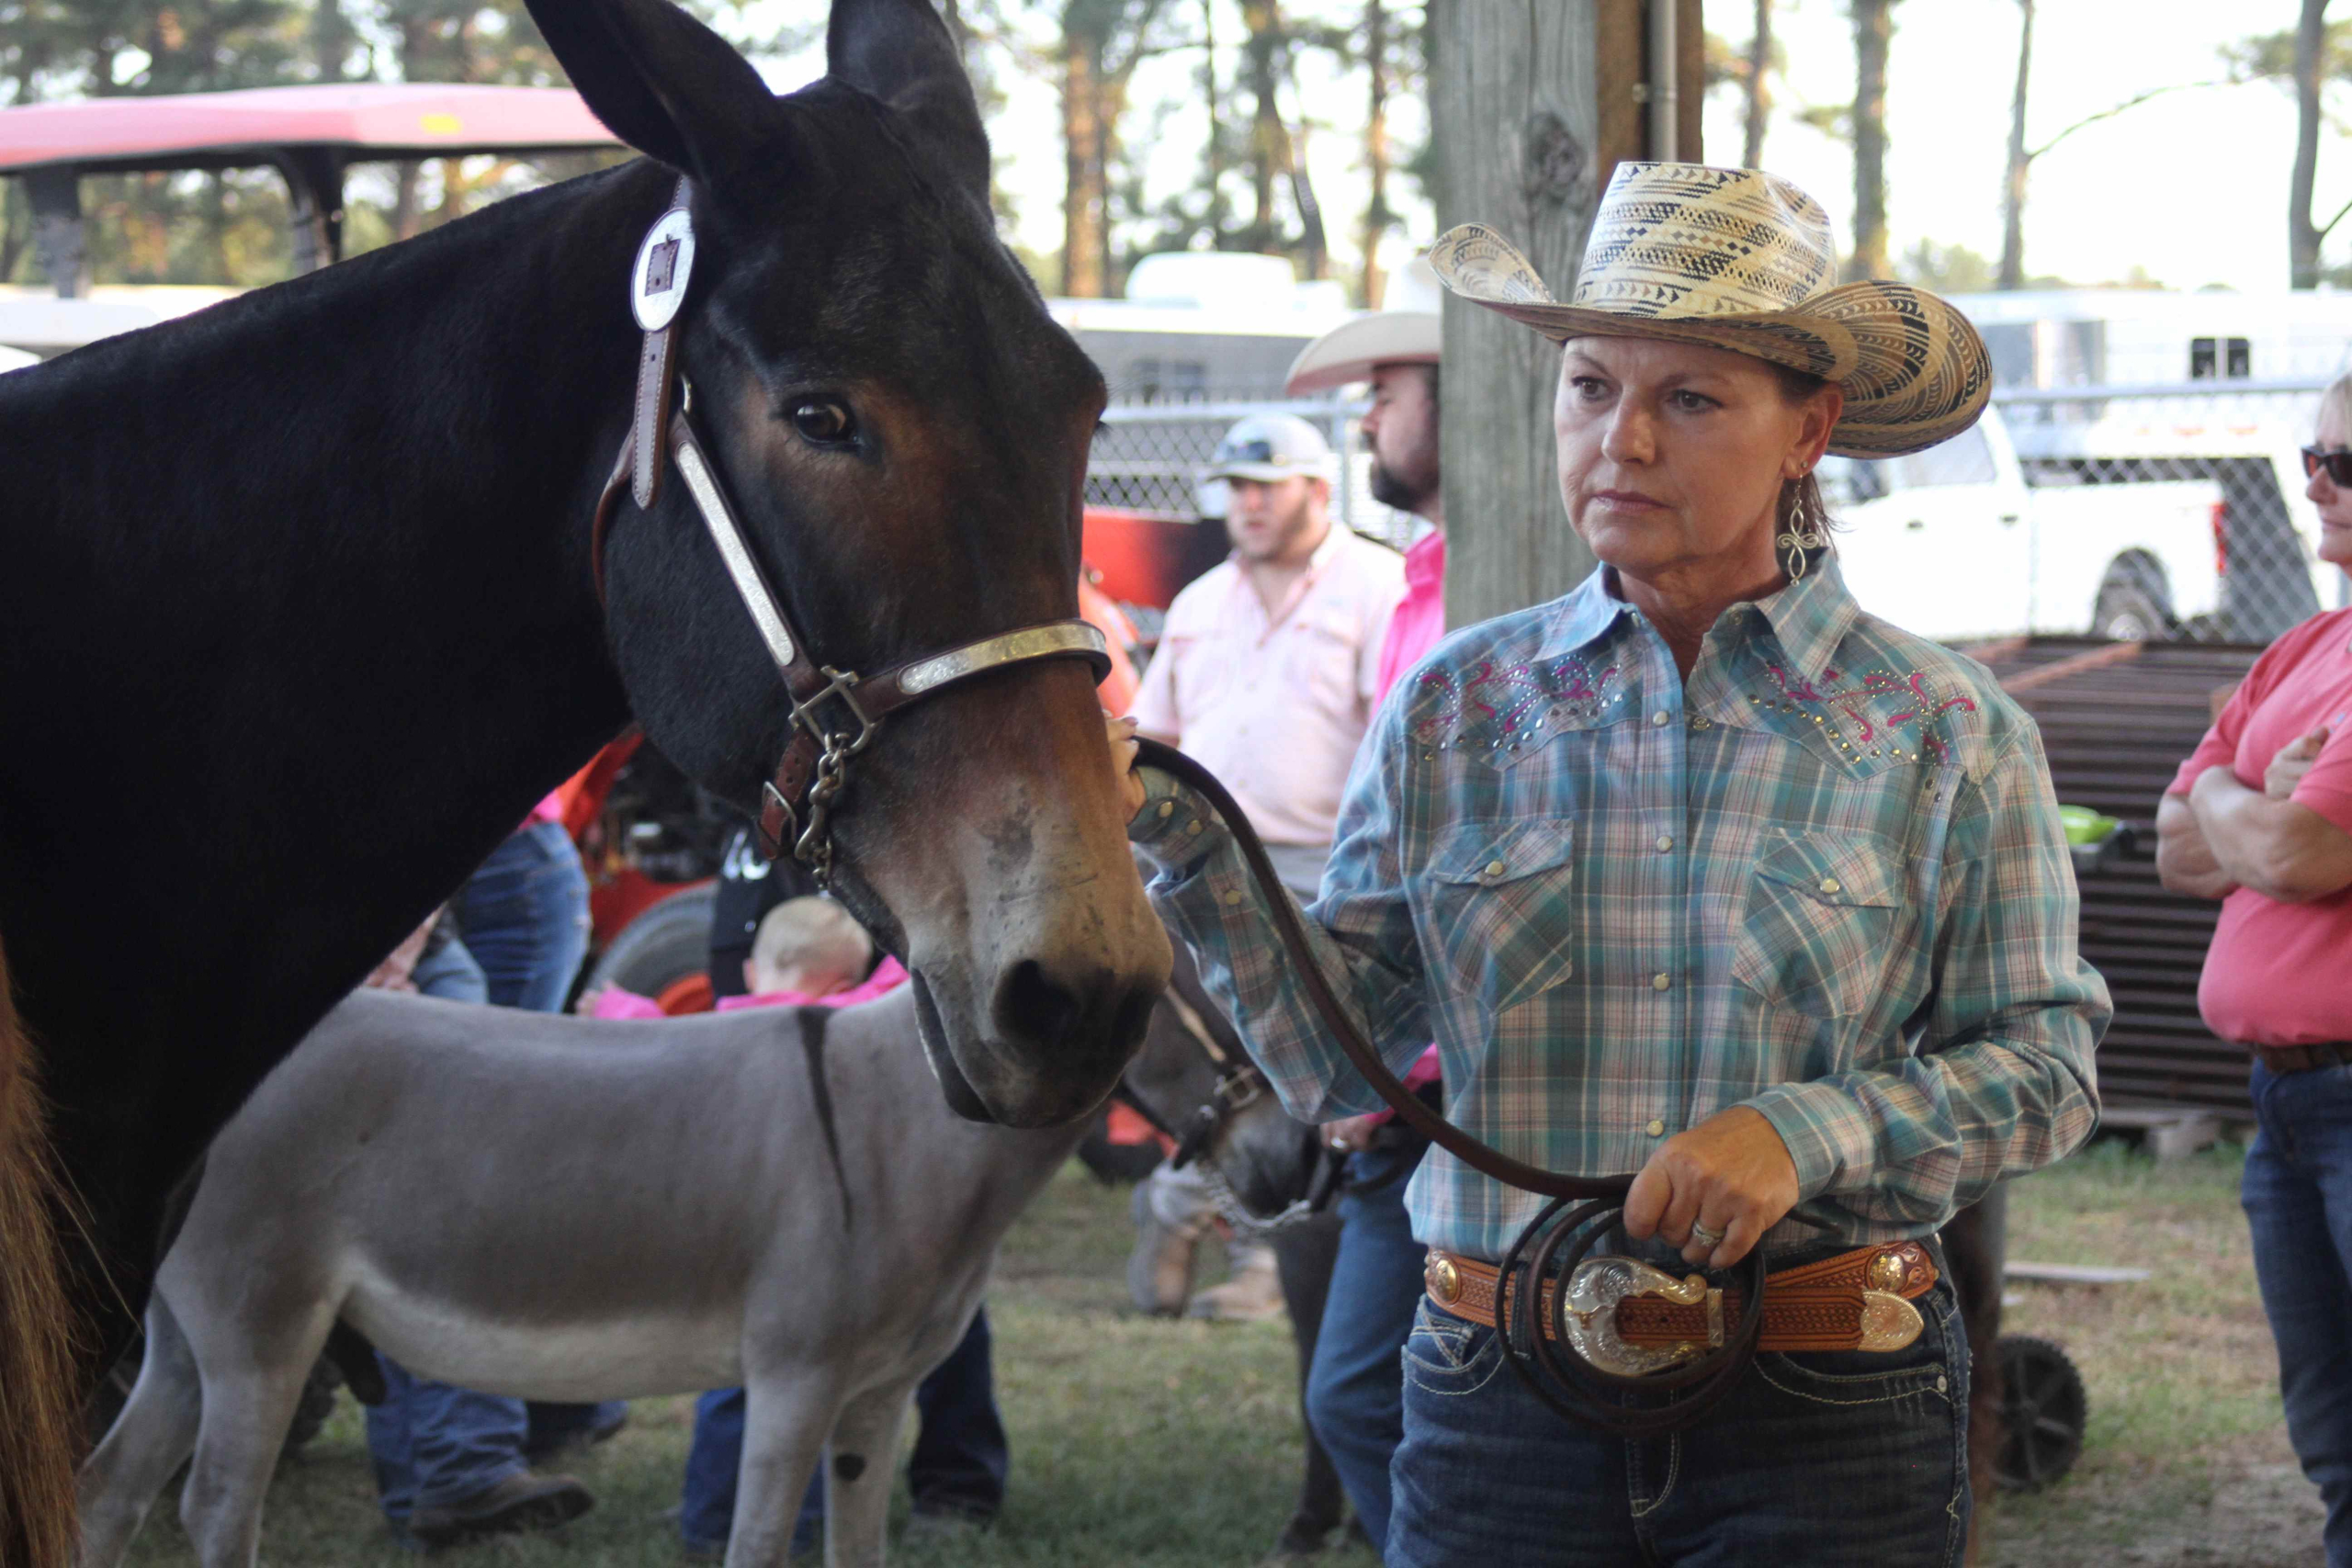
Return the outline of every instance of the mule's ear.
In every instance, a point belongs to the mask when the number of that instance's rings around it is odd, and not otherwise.
[[[624,142],[683,174],[709,179],[738,163],[780,123],[773,93],[732,45],[669,0],[526,0],[529,11],[553,52],[594,115]]]
[[[990,152],[975,96],[954,39],[932,0],[834,0],[827,39],[829,75],[886,101],[914,124],[926,144],[944,159],[953,175],[985,204],[989,198]]]

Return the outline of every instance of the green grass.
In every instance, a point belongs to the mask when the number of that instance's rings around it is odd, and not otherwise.
[[[2003,1326],[2061,1342],[2084,1371],[2092,1402],[2087,1450],[2074,1474],[2045,1495],[2000,1502],[1987,1562],[2011,1568],[2106,1568],[2118,1562],[2263,1568],[2317,1563],[2315,1505],[2282,1438],[2273,1365],[2234,1198],[2238,1155],[2228,1148],[2161,1168],[2117,1145],[2104,1145],[2019,1185],[2012,1201],[2011,1256],[2018,1259],[2143,1265],[2156,1270],[2149,1283],[2093,1288],[2022,1286]],[[1131,1235],[1124,1192],[1102,1189],[1074,1167],[1054,1183],[1008,1239],[990,1301],[1001,1394],[1014,1452],[1011,1495],[998,1529],[984,1537],[893,1547],[894,1562],[963,1568],[1231,1568],[1258,1562],[1289,1514],[1300,1465],[1290,1340],[1281,1324],[1238,1326],[1140,1320],[1125,1310],[1122,1267]],[[549,1540],[498,1541],[458,1556],[469,1568],[672,1568],[679,1560],[663,1510],[675,1502],[691,1416],[688,1400],[639,1401],[625,1434],[571,1466],[599,1497],[597,1510]],[[346,1401],[320,1439],[282,1469],[269,1500],[263,1559],[276,1568],[414,1563],[390,1544],[377,1515],[356,1408]],[[130,1554],[140,1568],[179,1568],[194,1562],[167,1497]]]

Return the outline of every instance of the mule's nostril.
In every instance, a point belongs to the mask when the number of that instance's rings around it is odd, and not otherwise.
[[[1002,984],[999,1011],[999,1025],[1014,1037],[1057,1043],[1062,1043],[1078,1023],[1082,1010],[1080,1001],[1054,979],[1036,960],[1023,960],[1012,966]]]

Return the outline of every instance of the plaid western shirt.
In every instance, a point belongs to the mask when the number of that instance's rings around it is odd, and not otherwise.
[[[1790,1148],[1809,1225],[1786,1220],[1765,1238],[1768,1251],[1841,1238],[1855,1245],[1925,1235],[2000,1180],[2061,1158],[2088,1136],[2098,1109],[2092,1051],[2111,1012],[2105,983],[2078,956],[2073,868],[2035,726],[1977,663],[1860,612],[1830,557],[1802,580],[1717,620],[1686,682],[1659,633],[1597,573],[1566,598],[1453,635],[1391,694],[1355,761],[1320,897],[1306,913],[1321,965],[1394,1070],[1437,1041],[1451,1120],[1511,1156],[1558,1171],[1594,1176],[1636,1171],[1664,1138],[1737,1104],[1764,1113]],[[1131,836],[1162,869],[1150,886],[1294,1115],[1316,1122],[1377,1107],[1295,985],[1255,884],[1221,824],[1168,776],[1153,773]],[[1408,1192],[1417,1236],[1425,1243],[1494,1260],[1542,1204],[1431,1148]]]

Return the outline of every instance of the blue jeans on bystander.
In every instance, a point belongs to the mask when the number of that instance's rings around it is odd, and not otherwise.
[[[1402,1145],[1351,1154],[1338,1210],[1342,1227],[1306,1391],[1307,1416],[1374,1551],[1385,1542],[1390,1509],[1389,1466],[1402,1435],[1403,1381],[1398,1355],[1413,1327],[1423,1288],[1424,1247],[1413,1238],[1404,1194],[1428,1145],[1416,1137]]]
[[[1967,1349],[1952,1288],[1941,1282],[1917,1300],[1925,1331],[1909,1348],[1893,1353],[1760,1354],[1739,1386],[1696,1427],[1672,1437],[1634,1442],[1591,1430],[1554,1413],[1506,1363],[1498,1334],[1423,1302],[1405,1350],[1404,1437],[1392,1467],[1392,1510],[1385,1558],[1387,1568],[1746,1568],[1757,1564],[1804,1564],[1806,1568],[1945,1568],[1959,1561],[1971,1508],[1966,1470]]]
[[[993,1394],[991,1337],[984,1305],[954,1352],[924,1379],[915,1393],[920,1429],[908,1471],[914,1508],[920,1513],[988,1518],[1002,1505],[1009,1467],[1009,1449]],[[697,1403],[680,1509],[680,1534],[688,1548],[722,1549],[731,1529],[744,1430],[747,1400],[741,1387],[706,1393]],[[805,1493],[791,1547],[796,1554],[814,1550],[821,1541],[824,1512],[821,1467]]]
[[[2259,1289],[2275,1339],[2288,1428],[2305,1473],[2320,1490],[2328,1512],[2324,1533],[2328,1568],[2352,1568],[2352,1067],[2334,1066],[2278,1076],[2257,1062],[2252,1068],[2251,1093],[2258,1125],[2242,1176],[2242,1203],[2247,1216]]]

